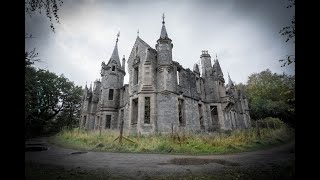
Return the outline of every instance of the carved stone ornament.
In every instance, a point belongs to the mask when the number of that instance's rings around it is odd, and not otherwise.
[[[140,57],[137,56],[133,61],[133,66],[136,66],[139,62],[140,64]]]
[[[163,67],[159,66],[158,68],[158,72],[162,73],[164,69]]]
[[[167,68],[167,72],[170,73],[173,69],[173,67],[172,66],[168,66]]]

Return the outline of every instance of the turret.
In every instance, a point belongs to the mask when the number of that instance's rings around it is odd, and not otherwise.
[[[164,14],[163,13],[162,30],[161,28],[160,38],[157,40],[156,49],[158,53],[158,65],[167,65],[172,64],[172,52],[173,44],[171,43],[172,41],[168,36],[165,25],[164,16]]]
[[[197,74],[201,74],[200,73],[199,69],[198,64],[194,64],[193,68],[193,72]]]
[[[213,71],[214,79],[216,83],[215,84],[219,87],[217,88],[218,92],[217,93],[219,94],[220,98],[226,96],[226,89],[224,84],[225,82],[222,71],[220,66],[219,61],[217,57],[217,56],[216,54],[216,59],[214,60]]]
[[[228,87],[231,88],[232,87],[233,89],[234,85],[234,84],[230,77],[229,72],[228,75]]]
[[[201,61],[202,73],[202,77],[206,76],[210,76],[212,74],[212,70],[211,57],[207,50],[203,50],[201,56],[200,55]]]
[[[157,41],[156,47],[157,53],[157,83],[158,91],[169,91],[174,92],[176,89],[178,81],[177,78],[177,70],[174,68],[172,60],[172,50],[173,46],[172,41],[168,36],[165,26],[164,15],[163,13],[162,29],[161,30],[160,37]]]
[[[101,92],[101,82],[97,79],[98,80],[94,81],[93,94],[93,103],[97,103],[99,100]]]
[[[217,58],[217,56],[216,54],[216,59],[214,61],[214,66],[215,70],[214,70],[216,74],[216,75],[218,78],[222,78],[223,80],[223,75],[219,62]]]
[[[90,93],[92,93],[92,81],[90,84],[90,87],[88,91]]]
[[[119,102],[118,103],[119,90],[123,85],[123,83],[125,72],[123,68],[123,65],[121,66],[119,57],[117,44],[120,33],[119,34],[118,32],[115,46],[109,62],[106,64],[102,61],[101,68],[101,83],[97,81],[96,83],[97,87],[100,86],[101,95],[100,104],[102,104],[102,108],[104,107],[115,108],[118,106]]]

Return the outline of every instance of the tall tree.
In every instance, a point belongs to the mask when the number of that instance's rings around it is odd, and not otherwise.
[[[295,116],[295,76],[290,75],[273,73],[268,69],[259,73],[255,73],[249,76],[246,88],[245,88],[249,101],[250,110],[250,114],[253,119],[257,119],[264,118],[271,116],[280,118],[287,123],[294,125],[295,121],[294,114]]]
[[[40,69],[36,70],[30,63],[26,62],[27,63],[25,76],[26,80],[25,89],[25,119],[27,132],[30,132],[34,134],[42,134],[44,127],[50,124],[51,120],[55,118],[58,114],[63,112],[64,110],[69,111],[77,112],[81,102],[82,88],[75,85],[62,75],[58,76],[54,73],[48,71]],[[73,115],[77,113],[71,113],[73,119],[78,118]]]

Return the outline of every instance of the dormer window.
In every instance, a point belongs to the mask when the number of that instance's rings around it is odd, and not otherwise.
[[[115,71],[115,66],[112,66],[112,71]]]

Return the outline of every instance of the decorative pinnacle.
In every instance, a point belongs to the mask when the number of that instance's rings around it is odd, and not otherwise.
[[[137,31],[137,35],[139,38],[139,28]]]
[[[216,60],[217,58],[217,53],[216,55]]]
[[[117,35],[116,44],[118,42],[118,38],[120,35],[120,30]]]
[[[163,18],[162,24],[166,23],[165,22],[164,20],[165,16],[163,12],[162,20]]]
[[[125,55],[123,55],[123,59],[125,59]]]

